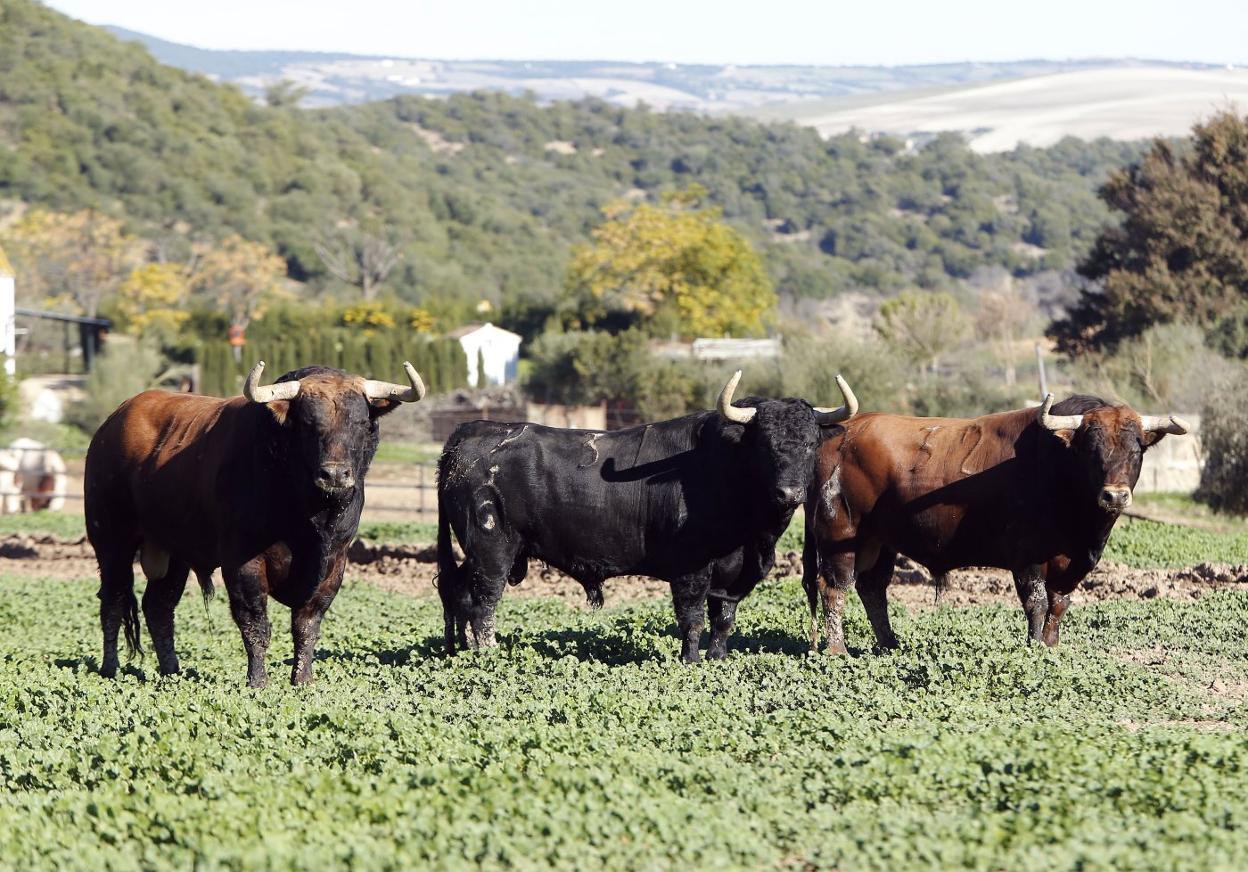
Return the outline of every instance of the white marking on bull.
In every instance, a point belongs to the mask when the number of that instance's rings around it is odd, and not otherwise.
[[[499,442],[494,450],[496,450],[522,437],[527,430],[528,425],[526,423],[517,431],[509,435]]]
[[[835,520],[837,513],[837,505],[838,499],[841,495],[841,467],[837,465],[822,487],[821,497],[824,511],[829,522]]]
[[[585,447],[593,451],[593,458],[587,463],[579,465],[581,469],[597,464],[599,460],[599,452],[596,445],[597,440],[603,436],[603,433],[594,433],[585,441]]]

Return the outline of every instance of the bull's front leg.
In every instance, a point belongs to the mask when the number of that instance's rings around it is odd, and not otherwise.
[[[1049,599],[1045,586],[1042,568],[1040,565],[1032,565],[1013,572],[1016,591],[1027,619],[1029,641],[1040,642],[1044,641],[1044,627],[1049,608]]]
[[[727,641],[735,621],[735,615],[738,603],[737,601],[710,595],[708,599],[708,608],[711,627],[711,634],[706,656],[708,660],[715,660],[727,658]]]
[[[232,614],[240,631],[248,659],[248,687],[263,688],[267,682],[265,659],[271,638],[271,626],[267,617],[267,592],[264,580],[263,559],[256,558],[240,566],[227,569],[223,568],[223,575],[229,597]]]
[[[856,556],[853,551],[821,555],[817,587],[822,609],[826,653],[838,655],[848,653],[845,638],[843,620],[848,588],[854,584],[856,576],[855,569]]]
[[[671,584],[674,607],[682,644],[681,656],[684,663],[697,663],[700,658],[699,646],[701,636],[705,623],[707,592],[709,588],[710,577],[708,572],[679,579]]]
[[[291,608],[291,628],[294,651],[291,682],[296,685],[312,682],[316,646],[319,640],[321,624],[340,587],[345,570],[346,556],[344,551],[331,559],[326,576],[316,588],[310,598],[302,605]]]
[[[1043,642],[1050,647],[1056,647],[1059,641],[1059,623],[1070,605],[1070,595],[1050,590],[1047,593],[1047,604],[1048,608],[1041,637]]]

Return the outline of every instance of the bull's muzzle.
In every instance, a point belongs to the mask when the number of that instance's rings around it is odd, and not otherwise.
[[[775,498],[777,502],[783,505],[796,507],[804,501],[805,493],[804,488],[796,486],[777,486],[774,493]]]
[[[1132,502],[1132,493],[1129,487],[1118,485],[1102,487],[1098,500],[1100,507],[1108,511],[1121,512],[1130,506]]]
[[[316,474],[315,483],[318,488],[327,493],[336,494],[351,490],[354,486],[355,482],[354,472],[350,465],[343,463],[329,463],[321,466]]]

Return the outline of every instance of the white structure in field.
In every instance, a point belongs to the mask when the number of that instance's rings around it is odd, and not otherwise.
[[[487,323],[483,324],[469,324],[448,334],[459,341],[467,358],[468,385],[480,388],[490,384],[501,385],[516,381],[519,357],[519,349],[522,339],[519,335]],[[478,363],[482,358],[484,363],[484,380],[478,372]]]
[[[14,271],[3,250],[0,248],[0,357],[5,373],[11,378],[15,376],[16,333],[15,310],[15,278]]]

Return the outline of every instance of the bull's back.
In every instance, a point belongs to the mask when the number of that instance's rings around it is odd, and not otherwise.
[[[228,447],[220,426],[221,418],[237,402],[208,397],[149,390],[126,401],[102,424],[93,438],[87,454],[84,478],[85,504],[89,533],[115,526],[136,527],[140,536],[159,539],[171,547],[189,528],[202,531],[213,500],[212,483]]]

